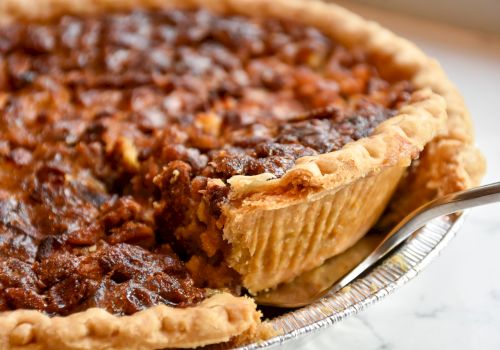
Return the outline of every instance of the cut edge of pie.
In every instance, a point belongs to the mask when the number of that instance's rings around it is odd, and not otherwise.
[[[46,19],[64,14],[91,14],[106,10],[124,10],[136,7],[204,7],[216,12],[254,16],[270,16],[312,25],[347,46],[361,45],[388,69],[386,74],[404,74],[418,89],[413,95],[411,103],[402,108],[399,114],[379,125],[372,136],[348,144],[338,151],[300,159],[282,178],[274,179],[269,173],[253,176],[236,176],[230,179],[229,203],[225,205],[220,223],[223,237],[233,245],[227,262],[243,276],[243,284],[253,293],[289,280],[352,246],[379,218],[400,182],[400,188],[390,206],[399,215],[436,196],[478,185],[485,168],[484,159],[474,146],[472,124],[462,98],[436,61],[429,58],[412,44],[389,31],[338,6],[317,1],[287,0],[128,0],[124,1],[102,0],[69,1],[65,0],[4,0],[0,5],[0,23],[21,19]],[[0,318],[0,344],[21,349],[57,348],[62,349],[127,348],[134,344],[142,348],[177,347],[192,347],[227,341],[238,334],[255,332],[260,319],[252,299],[222,293],[210,297],[194,307],[176,309],[163,305],[153,307],[130,316],[116,317],[103,310],[91,309],[65,317],[48,317],[39,312],[22,310],[3,313]]]

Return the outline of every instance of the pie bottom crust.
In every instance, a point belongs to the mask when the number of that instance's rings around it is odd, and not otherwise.
[[[24,349],[28,350],[49,349],[57,350],[74,349],[86,350],[97,349],[145,349],[170,348],[190,348],[229,341],[233,337],[246,333],[253,334],[261,317],[252,298],[242,297],[235,297],[227,293],[221,293],[210,297],[194,307],[180,308],[158,305],[130,316],[116,317],[102,309],[94,308],[64,317],[49,317],[37,311],[29,310],[21,310],[3,313],[0,322],[0,349]]]

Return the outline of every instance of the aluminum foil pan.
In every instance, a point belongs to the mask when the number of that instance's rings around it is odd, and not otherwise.
[[[289,312],[272,318],[270,322],[279,335],[265,341],[254,343],[238,348],[239,350],[263,349],[295,340],[301,337],[324,329],[358,312],[382,299],[414,277],[443,249],[454,236],[463,223],[464,215],[458,215],[454,214],[436,219],[430,222],[423,228],[418,231],[406,242],[369,272],[335,294],[329,294],[319,301],[306,307]]]

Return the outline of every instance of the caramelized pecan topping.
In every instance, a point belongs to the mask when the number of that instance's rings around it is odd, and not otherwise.
[[[229,248],[220,235],[220,221],[230,188],[224,182],[233,175],[253,175],[268,172],[280,177],[301,157],[338,150],[345,144],[367,136],[409,99],[412,88],[408,82],[384,80],[363,50],[345,48],[313,28],[275,19],[251,19],[238,16],[217,16],[207,11],[164,11],[109,14],[86,18],[66,16],[50,23],[16,23],[0,26],[0,311],[23,308],[40,310],[52,315],[63,315],[99,306],[115,314],[129,314],[156,304],[189,306],[205,298],[204,287],[229,288],[239,293],[239,276],[224,263],[224,255]]]

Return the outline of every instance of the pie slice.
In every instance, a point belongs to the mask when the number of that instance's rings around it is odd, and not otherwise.
[[[354,245],[375,223],[389,206],[388,220],[395,220],[428,199],[477,184],[484,172],[484,160],[474,146],[471,122],[462,100],[437,63],[402,38],[335,5],[314,1],[286,0],[100,0],[3,0],[0,4],[0,346],[9,349],[125,349],[189,348],[224,342],[262,338],[270,334],[250,296],[294,279]]]

